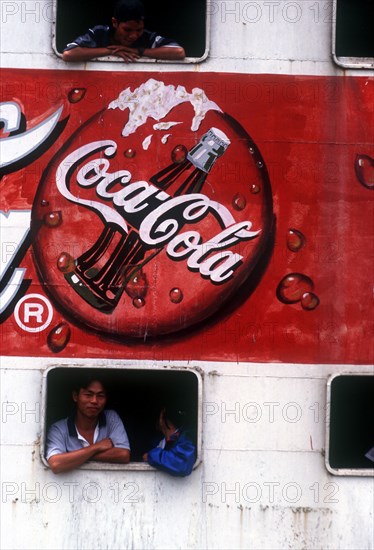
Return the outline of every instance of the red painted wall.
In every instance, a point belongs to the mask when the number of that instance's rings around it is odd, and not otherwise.
[[[160,74],[3,70],[1,102],[16,102],[25,116],[17,133],[3,134],[2,140],[11,139],[35,126],[62,105],[63,109],[59,124],[43,146],[22,162],[2,170],[0,211],[33,210],[30,244],[11,267],[26,268],[24,286],[2,315],[1,336],[3,355],[129,358],[164,360],[203,360],[314,363],[371,363],[373,359],[373,159],[373,81],[366,78],[333,78],[254,75],[176,73]],[[146,152],[140,147],[154,119],[130,137],[138,155],[131,162],[138,179],[149,181],[149,177],[168,164],[169,149],[179,141],[190,149],[212,125],[228,134],[231,144],[211,172],[210,188],[206,182],[203,193],[226,207],[237,221],[250,220],[262,236],[236,245],[235,252],[243,254],[244,262],[228,283],[217,285],[186,268],[186,262],[174,262],[163,250],[146,266],[147,292],[150,313],[138,313],[132,309],[129,292],[114,313],[102,314],[81,304],[81,300],[61,276],[61,288],[56,291],[60,275],[45,249],[61,242],[61,253],[74,242],[86,249],[92,231],[98,236],[102,228],[95,212],[63,202],[54,189],[50,198],[71,222],[69,231],[49,234],[44,225],[42,200],[54,179],[57,167],[69,154],[91,141],[118,139],[125,113],[97,115],[127,87],[134,90],[151,78],[175,86],[184,86],[189,94],[197,86],[225,113],[209,112],[197,132],[190,131],[191,106],[181,105],[171,112],[182,124],[173,128],[170,144],[163,148],[154,141]],[[30,332],[21,327],[14,314],[19,298],[32,294],[43,295],[52,304],[52,319],[42,331]],[[182,303],[172,305],[164,289],[176,287],[184,288]],[[12,233],[1,235],[3,264],[13,245]],[[202,234],[211,237],[218,232],[209,216],[201,222]],[[152,321],[163,313],[167,329],[152,331]],[[116,170],[125,169],[123,150],[115,157]],[[26,320],[36,327],[42,323],[32,316]],[[6,288],[9,271],[3,275],[2,287]],[[22,306],[18,308],[18,318],[25,320]],[[138,323],[136,331],[127,329]],[[149,320],[151,334],[145,329]]]

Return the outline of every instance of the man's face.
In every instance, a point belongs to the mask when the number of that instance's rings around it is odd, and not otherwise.
[[[107,400],[106,392],[100,381],[93,381],[85,388],[81,388],[78,393],[73,391],[73,399],[76,403],[77,409],[82,415],[89,418],[96,418],[104,408]]]
[[[143,34],[144,30],[144,22],[140,20],[141,21],[132,21],[120,22],[116,19],[112,17],[112,25],[115,30],[114,37],[114,42],[123,46],[130,46]]]

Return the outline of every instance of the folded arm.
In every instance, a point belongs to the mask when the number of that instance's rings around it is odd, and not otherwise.
[[[113,448],[106,451],[100,452],[95,454],[92,460],[96,461],[112,463],[120,463],[127,464],[130,460],[130,450],[121,448]]]
[[[183,60],[185,57],[185,52],[183,48],[179,46],[162,46],[157,48],[148,48],[143,51],[143,56],[153,59],[168,60]]]
[[[98,47],[94,48],[86,47],[82,47],[78,46],[68,50],[64,51],[62,57],[64,61],[69,62],[81,62],[88,61],[92,59],[97,58],[113,55],[111,51],[108,47]]]
[[[181,60],[185,58],[185,52],[183,48],[179,46],[163,46],[155,48],[138,49],[125,46],[111,45],[107,47],[101,47],[95,48],[78,46],[63,52],[63,60],[67,62],[83,62],[102,57],[111,56],[119,57],[125,62],[133,62],[138,60],[144,56],[152,59],[167,60]]]
[[[53,472],[57,474],[77,468],[92,458],[97,453],[110,449],[113,445],[110,439],[107,438],[97,443],[81,449],[73,451],[53,455],[47,460]]]
[[[101,462],[124,463],[128,463],[130,459],[130,450],[117,447],[113,447],[113,443],[110,438],[106,438],[98,442],[78,450],[53,455],[47,460],[53,472],[57,474],[69,471],[79,467],[83,464],[90,460],[100,461]]]

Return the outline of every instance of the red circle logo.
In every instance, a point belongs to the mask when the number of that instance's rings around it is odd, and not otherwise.
[[[172,333],[192,326],[212,316],[255,276],[268,243],[273,221],[271,188],[264,160],[255,144],[239,123],[223,112],[199,90],[189,93],[182,87],[165,86],[162,82],[150,80],[133,92],[126,90],[104,110],[77,131],[50,164],[39,187],[32,214],[32,224],[36,234],[33,246],[38,269],[51,294],[58,303],[83,325],[111,335],[141,337]]]

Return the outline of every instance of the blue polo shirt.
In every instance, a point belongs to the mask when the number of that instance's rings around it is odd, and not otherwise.
[[[108,26],[98,25],[88,30],[87,33],[78,37],[72,42],[67,45],[64,50],[65,51],[73,49],[77,47],[93,48],[106,47],[111,44],[113,44],[112,38],[114,33],[114,29]],[[133,48],[142,48],[146,49],[151,48],[155,48],[163,46],[178,47],[179,45],[176,41],[161,36],[154,32],[149,31],[145,29],[143,33],[131,46]]]
[[[47,435],[46,458],[48,461],[52,456],[81,449],[89,445],[87,441],[81,436],[77,430],[75,423],[75,416],[74,414],[53,424],[50,428]],[[131,450],[127,434],[123,424],[118,414],[112,410],[104,410],[99,416],[94,436],[94,442],[100,441],[106,438],[111,438],[114,447]]]

